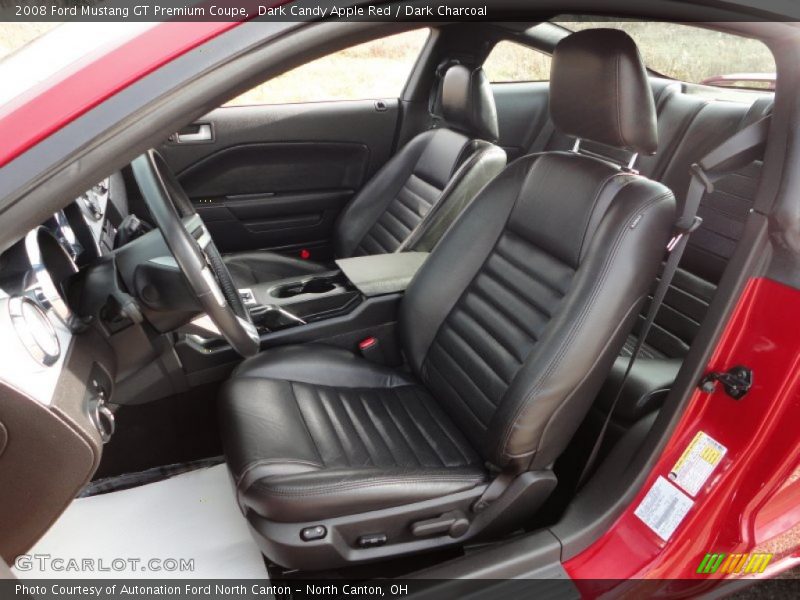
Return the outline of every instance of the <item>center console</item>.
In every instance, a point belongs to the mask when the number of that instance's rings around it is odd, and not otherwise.
[[[318,273],[257,284],[238,290],[260,333],[262,349],[272,346],[313,342],[321,342],[356,350],[359,342],[368,337],[386,338],[387,362],[399,361],[399,356],[393,356],[394,329],[399,302],[404,291],[429,254],[420,252],[408,252],[341,259],[336,261],[336,268]],[[238,357],[221,337],[199,323],[194,327],[177,347],[181,359],[190,381],[197,384],[216,379],[224,372],[224,366],[238,361]]]
[[[248,307],[255,324],[268,332],[318,321],[347,314],[366,299],[384,295],[402,293],[427,257],[427,253],[417,252],[408,252],[341,259],[336,261],[337,270],[259,284],[239,290],[245,303]]]

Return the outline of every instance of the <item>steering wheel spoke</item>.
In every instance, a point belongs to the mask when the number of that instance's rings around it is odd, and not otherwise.
[[[258,332],[219,253],[207,228],[175,176],[159,154],[152,150],[132,161],[132,170],[150,212],[166,243],[204,310],[233,348],[243,356],[252,356],[260,350],[260,340]]]

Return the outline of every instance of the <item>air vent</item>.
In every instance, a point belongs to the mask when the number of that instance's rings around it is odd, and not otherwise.
[[[9,312],[13,326],[18,337],[32,358],[44,366],[52,366],[60,356],[60,343],[52,324],[45,313],[34,301],[27,297],[13,297],[8,302]]]

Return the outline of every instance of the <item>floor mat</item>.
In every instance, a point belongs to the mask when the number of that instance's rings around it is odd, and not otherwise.
[[[28,569],[15,571],[21,579],[43,578],[251,578],[267,580],[267,572],[261,555],[238,508],[225,464],[178,475],[168,479],[135,488],[76,499],[54,525],[29,553],[33,557]]]

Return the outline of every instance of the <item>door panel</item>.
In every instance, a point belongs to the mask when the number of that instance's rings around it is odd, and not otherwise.
[[[180,133],[188,135],[188,141],[177,142],[175,136],[160,148],[205,221],[220,250],[224,252],[263,249],[294,253],[301,248],[312,250],[313,259],[324,260],[331,256],[330,239],[337,216],[348,201],[391,155],[398,118],[397,100],[363,101],[227,107],[215,110]],[[207,135],[193,137],[200,130]]]

